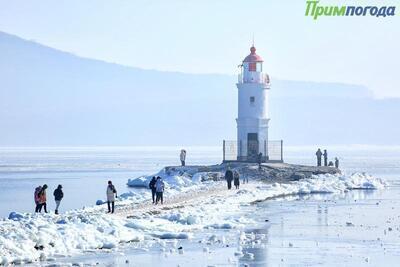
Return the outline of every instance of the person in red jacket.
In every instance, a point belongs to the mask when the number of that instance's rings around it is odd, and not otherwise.
[[[42,186],[39,186],[35,188],[34,197],[35,205],[36,203],[35,212],[38,213],[40,211],[41,205],[39,202],[40,200],[39,196],[39,192],[42,190]]]
[[[47,204],[46,189],[48,188],[47,184],[44,184],[41,190],[40,190],[38,194],[39,200],[39,205],[40,205],[39,209],[39,213],[41,212],[42,208],[44,208],[44,212],[47,213]]]

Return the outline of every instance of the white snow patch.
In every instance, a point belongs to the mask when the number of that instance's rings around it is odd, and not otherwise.
[[[29,262],[53,257],[57,255],[70,255],[96,249],[115,249],[122,243],[134,241],[144,241],[146,237],[157,237],[161,239],[190,239],[195,231],[207,228],[230,229],[241,229],[245,226],[254,223],[251,217],[238,215],[242,205],[246,205],[255,201],[285,195],[317,193],[340,193],[353,189],[382,189],[386,182],[363,173],[357,173],[350,175],[322,175],[286,184],[254,182],[246,185],[244,189],[237,191],[228,191],[205,198],[199,199],[195,205],[188,205],[178,209],[164,210],[159,214],[150,215],[144,214],[134,219],[127,219],[117,216],[104,213],[104,207],[96,206],[87,208],[83,210],[74,210],[58,216],[51,214],[22,214],[15,212],[10,214],[10,218],[0,221],[0,264]],[[160,172],[168,186],[166,190],[170,197],[179,197],[181,193],[191,194],[203,190],[208,190],[222,183],[210,181],[218,178],[218,174],[214,173],[191,174],[187,172],[168,171],[164,169]],[[150,192],[144,192],[140,194],[130,192],[125,194],[121,194],[117,205],[131,205],[135,203],[141,203],[150,199]],[[142,185],[147,187],[150,176],[131,180],[127,183],[132,186]],[[240,236],[240,240],[245,241],[246,236],[243,231]],[[220,239],[211,236],[209,242],[215,242]],[[235,256],[242,256],[240,252]]]

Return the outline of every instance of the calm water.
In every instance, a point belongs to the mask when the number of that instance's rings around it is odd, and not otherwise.
[[[34,209],[33,196],[34,188],[45,183],[49,185],[48,196],[48,205],[50,210],[54,209],[54,203],[52,197],[52,192],[58,184],[63,184],[65,196],[60,210],[74,209],[92,205],[99,199],[104,199],[106,183],[109,179],[113,181],[120,193],[133,190],[125,186],[128,179],[157,172],[164,166],[179,164],[179,155],[180,147],[109,147],[75,148],[0,148],[0,217],[6,217],[11,211],[30,212]],[[341,161],[341,168],[347,172],[362,171],[390,180],[392,184],[397,183],[400,176],[400,149],[395,147],[375,147],[347,146],[345,147],[327,147],[331,158],[338,156]],[[188,154],[187,159],[189,165],[221,163],[222,158],[222,152],[220,147],[187,147]],[[315,164],[315,147],[288,147],[284,152],[286,162],[302,164]]]

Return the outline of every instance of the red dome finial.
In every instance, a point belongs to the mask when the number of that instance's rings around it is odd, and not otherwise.
[[[250,49],[251,53],[244,59],[244,62],[263,62],[263,60],[260,56],[256,54],[256,49],[253,44],[253,46]]]

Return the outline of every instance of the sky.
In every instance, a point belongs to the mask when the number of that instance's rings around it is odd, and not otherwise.
[[[249,52],[253,37],[258,54],[264,58],[264,69],[274,78],[293,80],[348,83],[366,85],[378,98],[387,97],[400,97],[400,91],[398,85],[400,81],[400,5],[394,17],[321,17],[316,20],[305,16],[306,2],[302,0],[200,0],[148,0],[144,1],[124,0],[57,0],[0,0],[0,31],[12,34],[81,56],[140,68],[195,73],[214,73],[233,74],[237,73],[237,66]],[[399,0],[321,0],[320,5],[374,5],[378,6],[399,4]]]

